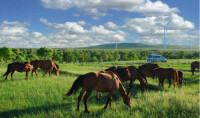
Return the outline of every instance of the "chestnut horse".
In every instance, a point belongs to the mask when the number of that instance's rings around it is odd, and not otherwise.
[[[164,86],[164,79],[167,78],[169,82],[169,89],[171,85],[171,79],[173,79],[174,83],[174,87],[175,89],[175,85],[180,82],[179,81],[178,71],[172,68],[167,68],[157,67],[159,68],[155,68],[154,71],[155,76],[159,78],[159,86],[160,84],[163,88]]]
[[[194,72],[196,68],[199,69],[199,62],[197,61],[195,61],[191,63],[191,70],[193,76],[194,74]]]
[[[85,74],[78,77],[73,84],[71,88],[67,94],[64,95],[68,96],[72,95],[71,94],[76,92],[80,88],[82,87],[82,90],[78,98],[77,109],[75,109],[79,111],[79,107],[81,100],[85,93],[84,101],[85,109],[86,114],[87,113],[89,113],[87,105],[88,99],[90,95],[93,90],[94,89],[99,92],[109,92],[108,99],[104,108],[102,109],[106,111],[108,104],[111,106],[112,97],[116,91],[120,91],[119,92],[123,98],[123,102],[130,107],[131,106],[130,95],[131,94],[127,94],[126,90],[123,85],[119,78],[115,73],[111,72],[91,72],[86,74]]]
[[[147,82],[141,75],[137,68],[133,66],[124,67],[120,66],[115,66],[111,67],[105,70],[108,71],[112,71],[118,75],[120,77],[121,81],[125,82],[126,81],[130,80],[128,92],[129,94],[131,91],[132,86],[135,80],[138,79],[140,83],[140,88],[143,93],[145,89],[145,87],[146,87],[148,83]]]
[[[38,68],[46,70],[45,71],[45,75],[44,73],[43,78],[47,73],[49,70],[49,78],[51,73],[53,69],[53,67],[56,71],[55,72],[58,77],[59,75],[59,68],[57,68],[55,63],[51,60],[50,59],[48,60],[33,60],[31,61],[31,65],[33,65],[34,69],[33,67],[32,74],[32,78],[33,76],[33,72],[35,72],[38,78],[37,70]]]
[[[26,72],[26,78],[24,79],[28,79],[28,75],[31,69],[31,66],[29,62],[19,63],[21,62],[16,62],[8,64],[7,70],[5,74],[2,76],[6,76],[5,80],[7,80],[7,77],[10,72],[11,72],[11,78],[13,81],[13,77],[12,77],[14,72],[16,71],[21,72]]]
[[[158,64],[148,63],[141,65],[138,67],[138,70],[145,79],[147,81],[146,77],[150,77],[154,79],[154,75],[155,76],[153,71],[154,71],[155,68],[159,67]]]

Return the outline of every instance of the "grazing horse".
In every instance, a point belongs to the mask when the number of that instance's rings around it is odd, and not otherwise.
[[[180,82],[179,81],[178,71],[172,68],[167,68],[157,67],[159,68],[155,68],[154,71],[155,76],[159,78],[159,86],[160,84],[163,88],[164,86],[164,79],[167,78],[169,82],[169,89],[171,85],[171,79],[173,79],[174,83],[174,87],[175,89],[175,85]]]
[[[145,79],[147,81],[146,77],[150,77],[154,79],[154,75],[155,76],[153,71],[154,71],[155,68],[159,67],[158,64],[148,63],[141,65],[138,67],[138,70]]]
[[[126,67],[119,66],[115,66],[111,67],[105,70],[107,71],[111,71],[115,73],[120,77],[121,81],[124,81],[122,82],[130,80],[128,92],[129,94],[131,91],[132,86],[135,80],[138,79],[140,83],[140,88],[143,93],[145,89],[145,87],[146,87],[148,83],[146,81],[141,75],[137,68],[136,68],[133,66]]]
[[[8,64],[7,70],[5,74],[2,76],[6,76],[5,80],[7,80],[7,77],[10,72],[11,72],[11,78],[13,81],[13,77],[12,77],[14,72],[16,71],[21,72],[26,72],[26,78],[24,79],[28,79],[28,75],[31,69],[31,66],[29,62],[19,63],[20,62],[16,62]]]
[[[193,76],[194,74],[194,72],[196,68],[199,69],[199,62],[197,61],[195,61],[191,63],[191,70]]]
[[[181,88],[183,83],[185,81],[183,77],[183,72],[179,70],[178,69],[179,80],[179,84]]]
[[[90,95],[93,90],[94,89],[99,92],[109,92],[108,99],[104,108],[102,109],[106,111],[108,104],[111,106],[112,97],[116,91],[120,91],[119,92],[123,98],[123,102],[130,107],[131,107],[130,94],[127,94],[126,90],[123,85],[119,78],[115,73],[111,72],[91,72],[86,74],[85,74],[78,77],[73,84],[71,88],[67,94],[64,95],[69,96],[73,93],[77,91],[78,91],[78,89],[82,87],[82,90],[78,98],[77,109],[75,110],[79,111],[79,107],[81,100],[85,93],[84,101],[85,109],[86,114],[87,113],[89,113],[87,105],[88,99]]]
[[[32,78],[33,76],[33,72],[35,72],[38,78],[37,70],[38,68],[46,70],[45,71],[45,75],[44,73],[43,78],[47,73],[49,70],[49,78],[51,73],[51,72],[53,69],[53,67],[56,71],[56,75],[59,76],[59,68],[57,68],[55,63],[51,60],[50,59],[48,60],[33,60],[31,61],[31,65],[33,65],[34,69],[33,67],[32,74]]]

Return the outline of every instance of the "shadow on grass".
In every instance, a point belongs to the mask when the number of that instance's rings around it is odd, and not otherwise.
[[[75,76],[79,76],[83,74],[72,73],[67,71],[61,71],[60,69],[59,74],[70,75]]]
[[[190,78],[187,77],[187,78],[184,77],[185,82],[182,84],[185,85],[183,84],[188,85],[195,84],[199,84],[200,80],[198,76],[198,79]]]
[[[73,103],[70,103],[66,104],[58,104],[48,105],[44,106],[34,107],[23,109],[18,109],[6,111],[1,111],[0,113],[0,117],[3,118],[18,117],[23,116],[25,114],[33,115],[34,114],[38,114],[42,112],[49,112],[57,110],[55,109],[59,109],[63,108],[61,109],[66,109],[66,110],[73,105],[75,104]]]

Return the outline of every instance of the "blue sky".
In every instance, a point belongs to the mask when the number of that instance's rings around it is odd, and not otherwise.
[[[60,48],[81,47],[112,43],[128,42],[133,43],[156,44],[163,44],[163,27],[160,25],[166,25],[169,20],[170,22],[167,27],[166,42],[168,44],[199,45],[199,0],[119,0],[1,0],[0,3],[0,46],[4,46],[22,48],[38,48],[43,46],[48,47]]]

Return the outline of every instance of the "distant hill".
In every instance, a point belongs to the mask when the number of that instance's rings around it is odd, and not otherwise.
[[[163,45],[151,45],[136,43],[121,43],[117,44],[118,49],[155,49],[155,50],[159,49],[163,49]],[[115,49],[115,44],[102,44],[104,45],[100,45],[94,46],[80,48],[83,49]],[[166,45],[166,48],[169,49],[190,49],[190,46],[182,45]],[[193,47],[193,49],[198,49],[197,45],[196,47]]]

